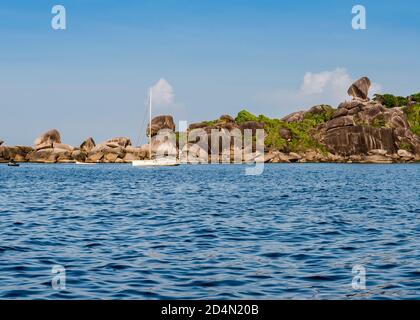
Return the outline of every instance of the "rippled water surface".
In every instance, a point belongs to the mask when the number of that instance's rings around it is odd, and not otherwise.
[[[24,164],[19,169],[0,165],[0,299],[64,299],[87,298],[98,299],[286,299],[310,299],[377,298],[420,299],[420,208],[419,193],[420,165],[267,164],[262,176],[245,176],[245,166],[225,165],[208,165],[145,169],[122,165],[101,165],[93,166]],[[51,287],[53,265],[66,267],[66,289],[58,292]],[[366,268],[366,290],[352,289],[352,267],[359,264]]]

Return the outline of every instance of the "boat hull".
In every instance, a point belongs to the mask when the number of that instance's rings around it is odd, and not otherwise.
[[[8,163],[8,166],[11,167],[19,167],[20,165],[16,163]]]
[[[179,161],[176,160],[178,159],[168,159],[164,158],[164,159],[141,160],[138,160],[132,161],[132,165],[136,167],[144,167],[163,166],[176,166],[180,165]]]

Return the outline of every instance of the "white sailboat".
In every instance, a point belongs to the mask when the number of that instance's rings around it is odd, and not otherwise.
[[[180,164],[180,162],[175,158],[177,157],[164,157],[152,159],[152,124],[151,126],[152,118],[152,90],[150,87],[149,94],[149,159],[147,160],[136,160],[132,161],[132,165],[136,167],[142,167],[165,166],[176,166]]]

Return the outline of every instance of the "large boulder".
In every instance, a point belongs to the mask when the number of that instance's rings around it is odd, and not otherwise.
[[[35,150],[38,150],[52,148],[54,143],[61,143],[61,138],[60,134],[57,129],[52,129],[41,135],[34,141]]]
[[[72,151],[67,150],[63,149],[53,148],[44,148],[46,149],[36,150],[32,152],[27,155],[26,160],[30,162],[41,163],[57,163],[55,162],[65,163],[74,162],[72,155]]]
[[[104,153],[100,151],[94,152],[91,151],[87,156],[87,157],[85,161],[90,163],[94,163],[101,162],[104,156]]]
[[[381,155],[375,154],[377,155],[369,155],[363,158],[361,162],[369,163],[382,164],[389,164],[394,162],[392,157]]]
[[[364,100],[368,99],[368,94],[371,84],[370,78],[364,77],[358,80],[352,84],[348,90],[348,94],[354,98],[356,99],[360,99]]]
[[[350,111],[354,109],[355,109],[358,111],[359,111],[363,108],[365,104],[361,101],[354,100],[350,101],[346,101],[339,104],[338,109],[343,108],[344,108]]]
[[[103,162],[104,161],[106,163],[115,163],[118,158],[118,154],[114,153],[108,153],[104,154]]]
[[[27,155],[27,159],[29,162],[42,163],[55,163],[59,154],[55,153],[53,148],[44,148],[46,149],[36,150]]]
[[[388,109],[384,110],[383,115],[384,119],[390,128],[400,128],[409,129],[410,127],[405,114],[402,108],[390,108],[392,109]]]
[[[362,123],[369,126],[374,126],[376,127],[381,126],[385,126],[384,112],[387,110],[382,106],[382,105],[375,102],[366,102],[361,108],[354,116],[358,123]]]
[[[333,113],[331,118],[333,119],[341,117],[346,116],[349,114],[349,110],[343,107],[341,108],[339,108]]]
[[[300,112],[295,112],[284,117],[280,120],[290,123],[288,122],[299,122],[303,120],[304,119],[305,111],[298,111]]]
[[[326,123],[326,129],[327,131],[338,127],[353,126],[355,125],[354,120],[352,116],[340,116],[342,117],[335,118],[331,120]]]
[[[123,159],[126,153],[125,149],[121,146],[113,147],[106,145],[108,144],[101,143],[93,148],[87,155],[86,163],[87,162],[114,162],[118,158]]]
[[[368,155],[379,155],[384,156],[388,154],[388,151],[383,149],[373,149],[369,151],[368,150]]]
[[[84,152],[88,153],[96,146],[95,142],[91,136],[84,141],[82,143],[80,146],[80,150]]]
[[[69,150],[65,149],[54,148],[52,154],[55,155],[56,155],[56,162],[61,163],[72,163],[76,161],[72,158],[72,156],[73,150]]]
[[[117,137],[108,140],[101,144],[104,144],[110,147],[114,148],[118,147],[122,147],[124,148],[128,146],[131,146],[131,141],[129,138],[125,137]]]
[[[168,115],[161,115],[153,118],[151,122],[151,133],[152,137],[158,134],[159,131],[163,129],[168,129],[172,131],[175,131],[175,124],[172,116]],[[150,124],[149,124],[146,131],[147,136],[149,136],[150,130],[149,128]]]
[[[413,160],[415,157],[415,155],[414,155],[410,152],[406,150],[401,149],[397,151],[398,156],[402,158],[403,160],[408,161]]]
[[[333,128],[327,131],[325,137],[324,142],[330,152],[343,155],[366,154],[371,150],[380,149],[386,150],[389,154],[393,154],[397,151],[396,148],[393,130],[389,128],[379,128],[364,126],[345,126]]]

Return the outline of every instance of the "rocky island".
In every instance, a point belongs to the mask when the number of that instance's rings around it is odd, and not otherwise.
[[[295,112],[281,119],[271,118],[262,115],[256,116],[245,110],[240,111],[235,118],[229,115],[222,115],[219,119],[191,124],[187,131],[198,130],[208,133],[215,129],[230,139],[232,131],[251,129],[254,135],[257,129],[265,129],[264,146],[264,154],[259,160],[269,163],[300,162],[384,163],[413,162],[420,161],[420,92],[407,97],[399,97],[388,94],[377,95],[371,100],[367,97],[371,82],[366,76],[351,85],[348,91],[353,100],[343,102],[336,108],[326,105],[317,105],[305,111]],[[77,147],[62,143],[59,131],[52,129],[38,137],[34,142],[34,146],[8,146],[0,139],[0,162],[69,163],[77,162],[90,163],[127,163],[149,157],[149,145],[132,146],[131,139],[124,137],[118,137],[96,144],[93,138],[88,138]],[[178,132],[176,142],[162,141],[156,138],[159,131],[164,130],[175,132],[175,126],[172,116],[162,115],[152,119],[151,127],[152,139],[152,155],[162,148],[170,154],[181,155],[187,153],[200,163],[207,162],[208,147],[190,143],[180,147]]]

